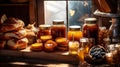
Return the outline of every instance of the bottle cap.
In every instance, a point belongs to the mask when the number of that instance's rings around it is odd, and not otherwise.
[[[82,38],[81,37],[80,42],[89,42],[88,38]]]

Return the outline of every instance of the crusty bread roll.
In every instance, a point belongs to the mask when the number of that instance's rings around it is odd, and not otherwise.
[[[4,40],[13,39],[11,38],[21,39],[25,37],[26,37],[27,33],[25,29],[22,29],[18,31],[7,32],[3,34],[0,35],[0,39]]]
[[[7,41],[0,41],[0,49],[4,49],[6,42]]]
[[[29,42],[27,43],[30,45],[36,42],[36,36],[34,32],[30,30],[26,29],[27,33],[26,38],[27,38]]]
[[[14,39],[8,40],[7,45],[8,48],[11,49],[16,50],[25,49],[26,48],[28,43],[28,39],[26,38],[25,38],[18,40]]]
[[[0,17],[1,17],[0,24],[3,24],[4,22],[7,18],[8,17],[4,14],[1,16]]]
[[[4,23],[0,25],[0,33],[11,31],[15,30],[19,30],[19,29],[23,28],[24,24],[24,22],[22,20],[14,18],[9,18],[5,21],[4,22]]]

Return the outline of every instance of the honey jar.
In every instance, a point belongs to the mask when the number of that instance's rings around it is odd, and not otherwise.
[[[80,41],[80,47],[78,51],[78,55],[79,59],[80,62],[84,62],[86,60],[84,59],[86,55],[87,57],[90,47],[89,46],[89,42],[88,38],[81,38]]]
[[[55,20],[54,19],[53,24],[51,28],[51,34],[53,38],[53,40],[54,40],[59,37],[64,37],[65,39],[66,35],[66,31],[67,31],[66,25],[65,25],[63,20]]]
[[[39,26],[38,38],[40,38],[40,36],[51,35],[51,25],[39,25]]]
[[[90,47],[89,43],[90,45],[88,38],[84,38],[84,37],[80,39],[80,43],[81,47],[85,48],[84,49],[84,53],[87,54],[88,54]]]
[[[95,40],[95,45],[99,44],[98,43],[98,36],[99,28],[97,24],[97,19],[95,18],[86,18],[85,20],[85,24],[83,26],[83,37],[90,38],[94,38]]]
[[[74,41],[78,41],[79,43],[80,38],[83,36],[81,30],[80,32],[80,28],[82,27],[78,26],[74,25],[76,26],[69,26],[68,36],[68,40],[71,41],[73,40],[73,36],[74,37]]]

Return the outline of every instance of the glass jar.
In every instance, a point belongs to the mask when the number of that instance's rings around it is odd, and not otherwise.
[[[84,59],[86,55],[87,57],[90,47],[89,46],[89,42],[88,38],[81,38],[80,41],[80,47],[78,51],[78,55],[80,62],[84,62]]]
[[[98,43],[98,36],[99,28],[97,24],[97,19],[95,18],[86,18],[85,20],[85,24],[83,26],[83,37],[90,38],[94,38],[95,40],[95,45],[99,44]]]
[[[39,29],[38,36],[37,35],[38,39],[40,39],[43,43],[46,42],[48,40],[52,40],[51,31],[51,25],[39,25]]]
[[[40,38],[40,36],[51,35],[51,25],[39,25],[39,26],[38,38]]]
[[[84,48],[84,53],[87,54],[88,54],[90,48],[89,43],[89,42],[88,38],[81,38],[80,41],[80,46]]]
[[[77,55],[78,53],[79,46],[79,42],[77,41],[69,41],[68,45],[69,47],[69,54],[72,55]]]
[[[79,41],[82,36],[83,36],[81,31],[80,30],[81,27],[79,26],[69,26],[68,36],[68,40],[71,41],[73,40],[73,36],[75,41]]]
[[[64,37],[65,38],[66,37],[66,33],[67,29],[66,25],[65,25],[63,20],[55,20],[54,19],[53,24],[51,28],[51,34],[53,38],[53,40],[54,40],[59,37]]]

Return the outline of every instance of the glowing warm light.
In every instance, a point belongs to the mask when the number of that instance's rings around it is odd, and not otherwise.
[[[70,41],[69,44],[69,54],[76,55],[77,55],[79,47],[79,42],[75,41]]]
[[[107,53],[106,56],[108,57],[112,57],[112,53]]]
[[[70,16],[74,16],[75,12],[75,10],[70,10]]]
[[[12,62],[9,64],[14,64],[17,65],[15,64],[20,65],[29,65],[27,63],[23,62]]]
[[[69,55],[69,52],[65,52],[63,53],[61,54],[63,55]]]

